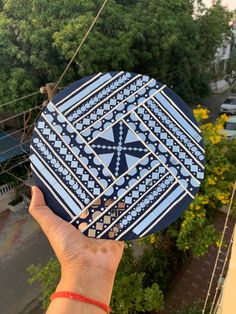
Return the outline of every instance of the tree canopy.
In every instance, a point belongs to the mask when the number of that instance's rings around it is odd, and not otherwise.
[[[135,0],[131,1],[109,0],[95,26],[76,59],[71,66],[62,84],[64,86],[81,77],[100,71],[123,70],[149,74],[170,86],[187,101],[192,101],[207,94],[209,79],[209,68],[217,48],[221,44],[224,37],[230,35],[229,21],[232,15],[218,2],[209,9],[205,8],[201,1],[185,0]],[[2,103],[34,91],[38,90],[41,85],[58,79],[102,4],[102,0],[73,0],[69,1],[59,0],[52,1],[40,0],[2,0],[0,4],[0,98]]]

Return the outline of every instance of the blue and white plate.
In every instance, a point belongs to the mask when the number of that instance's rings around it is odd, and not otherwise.
[[[44,193],[47,203],[54,212],[90,237],[123,240],[134,239],[151,234],[168,226],[185,210],[194,198],[204,176],[204,150],[201,132],[191,112],[185,103],[169,88],[149,76],[120,71],[120,72],[99,73],[77,81],[59,93],[44,110],[35,127],[32,140],[30,157],[34,180]]]

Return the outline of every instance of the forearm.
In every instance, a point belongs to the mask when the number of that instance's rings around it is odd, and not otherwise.
[[[103,303],[109,305],[111,297],[114,280],[115,275],[111,274],[104,273],[100,270],[91,271],[85,270],[81,270],[79,273],[70,271],[71,272],[62,273],[61,279],[55,291],[68,291],[81,294],[86,297],[91,298],[98,301]],[[105,314],[104,310],[94,305],[79,301],[69,299],[65,298],[54,298],[51,302],[46,314],[75,314],[73,313],[80,314],[78,313],[87,314]]]

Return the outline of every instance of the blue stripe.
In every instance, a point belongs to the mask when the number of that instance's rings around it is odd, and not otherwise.
[[[167,100],[161,93],[157,93],[155,96],[156,99],[163,105],[165,109],[169,111],[169,112],[181,125],[188,133],[190,133],[193,138],[198,142],[202,141],[201,140],[201,138],[200,134],[195,131],[195,130],[176,110]]]
[[[176,200],[182,193],[185,190],[180,186],[179,186],[170,193],[162,202],[162,203],[157,206],[144,220],[133,229],[133,232],[138,235],[151,223],[165,210],[170,206],[172,202]]]
[[[44,166],[35,154],[34,154],[30,156],[30,160],[39,171],[41,174],[47,181],[50,185],[56,192],[63,199],[65,204],[69,206],[72,211],[77,215],[79,215],[80,214],[82,210],[81,209],[73,200],[70,196],[65,190],[57,181],[51,174]]]
[[[102,84],[108,81],[112,77],[110,74],[106,74],[91,84],[73,97],[60,106],[59,105],[59,110],[62,112],[68,109],[76,103],[88,95]]]

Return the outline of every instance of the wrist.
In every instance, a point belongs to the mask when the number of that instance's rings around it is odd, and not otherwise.
[[[110,301],[115,277],[115,273],[111,273],[99,268],[79,268],[79,270],[63,270],[62,268],[61,278],[55,291],[69,291],[80,294],[89,298],[91,298],[106,304],[109,305]]]

